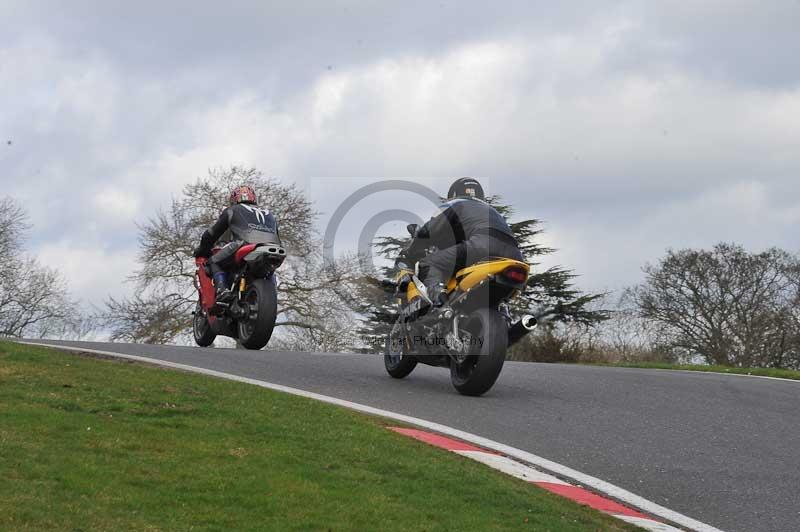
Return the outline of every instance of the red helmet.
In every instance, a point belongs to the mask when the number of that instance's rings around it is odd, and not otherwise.
[[[257,199],[256,194],[253,188],[249,186],[240,186],[232,189],[230,196],[230,204],[232,205],[242,203],[257,204]]]

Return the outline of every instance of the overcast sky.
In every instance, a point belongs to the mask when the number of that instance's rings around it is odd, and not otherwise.
[[[29,251],[66,274],[77,297],[96,302],[131,290],[119,282],[135,267],[136,225],[210,167],[242,164],[299,184],[320,204],[320,231],[341,200],[359,187],[388,177],[411,179],[444,192],[454,176],[476,175],[525,215],[546,220],[546,243],[559,249],[550,262],[576,269],[582,289],[614,289],[640,281],[642,263],[656,260],[667,248],[709,246],[721,240],[738,242],[755,251],[775,244],[797,252],[800,207],[800,5],[799,1],[607,2],[356,2],[46,2],[0,0],[0,191],[24,202],[33,222]],[[342,231],[354,233],[372,213],[394,206],[386,194],[373,196],[351,212]]]

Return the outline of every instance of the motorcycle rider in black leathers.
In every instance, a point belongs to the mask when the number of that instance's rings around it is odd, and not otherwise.
[[[230,205],[221,214],[212,227],[204,232],[199,245],[194,252],[195,257],[211,257],[209,263],[217,296],[217,301],[224,301],[232,296],[225,271],[234,265],[235,252],[244,244],[280,244],[277,222],[269,210],[258,207],[255,191],[249,186],[240,186],[232,190],[230,197]],[[211,256],[212,247],[221,238],[228,242],[218,252]]]
[[[460,178],[452,184],[447,195],[448,201],[440,206],[441,212],[415,231],[414,237],[408,248],[401,255],[397,263],[419,259],[419,278],[423,281],[433,306],[440,306],[444,300],[446,283],[458,270],[492,256],[523,260],[517,241],[503,216],[486,202],[483,189],[475,178]],[[427,248],[435,245],[439,250],[421,258]]]

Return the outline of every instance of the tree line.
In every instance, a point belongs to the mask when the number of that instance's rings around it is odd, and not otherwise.
[[[775,247],[759,252],[750,252],[740,245],[721,243],[708,250],[685,249],[668,251],[658,262],[644,266],[645,281],[625,290],[609,313],[607,321],[594,327],[580,328],[565,326],[548,327],[542,334],[532,336],[511,355],[517,359],[544,361],[634,362],[647,361],[678,363],[701,363],[728,366],[800,369],[800,257]]]
[[[341,256],[332,264],[322,259],[322,240],[315,226],[319,215],[302,189],[262,175],[256,168],[233,167],[213,170],[187,186],[171,204],[140,223],[138,265],[131,277],[132,297],[109,297],[101,307],[83,313],[70,297],[62,275],[23,253],[28,220],[21,206],[9,198],[0,201],[0,331],[1,336],[77,337],[95,329],[115,341],[150,343],[188,342],[191,335],[191,315],[196,303],[192,251],[204,230],[211,225],[227,202],[229,190],[240,183],[253,185],[262,204],[274,212],[289,256],[279,271],[279,315],[270,349],[338,351],[371,351],[379,349],[380,342],[365,342],[364,338],[380,338],[387,330],[393,310],[380,286],[380,278],[390,274],[390,266],[371,274],[363,274],[359,255]],[[533,361],[669,361],[800,369],[800,260],[796,254],[775,248],[753,253],[738,245],[722,243],[709,250],[669,250],[662,259],[643,268],[645,280],[617,295],[584,293],[575,286],[576,273],[560,266],[540,268],[541,258],[556,251],[537,242],[542,230],[540,219],[516,219],[513,208],[496,195],[486,200],[508,218],[526,259],[533,267],[526,291],[514,303],[513,311],[519,314],[554,305],[559,309],[557,319],[512,348],[511,359]],[[383,236],[373,243],[377,254],[391,260],[407,243],[407,237]]]

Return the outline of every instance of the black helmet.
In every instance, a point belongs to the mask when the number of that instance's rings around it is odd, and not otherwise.
[[[455,181],[451,186],[448,192],[447,199],[453,199],[457,197],[469,197],[484,200],[485,198],[483,189],[480,183],[476,179],[468,177],[464,177]]]

